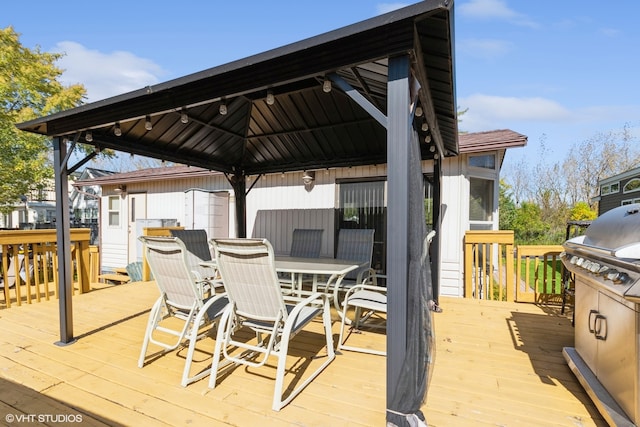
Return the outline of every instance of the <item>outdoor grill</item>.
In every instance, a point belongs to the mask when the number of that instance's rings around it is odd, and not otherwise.
[[[631,426],[640,424],[640,369],[639,365],[640,331],[640,204],[632,204],[616,208],[605,213],[592,222],[583,235],[566,241],[563,246],[562,262],[575,281],[575,348],[567,347],[563,349],[564,356],[572,370],[609,424],[619,426]]]

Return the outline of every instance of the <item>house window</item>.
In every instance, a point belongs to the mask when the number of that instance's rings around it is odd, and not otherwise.
[[[632,204],[640,203],[640,198],[634,198],[636,199],[631,199],[623,200],[621,203],[622,206]]]
[[[640,178],[633,178],[625,184],[623,189],[623,193],[627,193],[636,191],[640,191]]]
[[[108,201],[108,212],[109,226],[113,226],[115,227],[120,226],[120,196],[109,196]]]
[[[470,194],[469,217],[470,221],[474,221],[487,222],[492,221],[492,215],[494,208],[494,181],[492,180],[471,177],[470,180]]]
[[[484,155],[473,155],[469,156],[469,167],[475,167],[495,170],[496,166],[495,155],[493,154],[488,154]]]

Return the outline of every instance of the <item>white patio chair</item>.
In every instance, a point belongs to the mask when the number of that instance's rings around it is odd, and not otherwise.
[[[290,257],[313,258],[319,258],[321,250],[322,240],[324,229],[301,229],[297,228],[293,230],[290,252]],[[296,278],[293,273],[288,277],[282,273],[280,276],[280,283],[288,292],[292,292],[295,287],[296,279],[300,280],[301,284],[303,280],[308,279],[309,278],[300,277]]]
[[[386,329],[386,316],[381,316],[382,312],[386,315],[387,311],[387,302],[386,287],[377,286],[368,284],[356,284],[347,291],[343,303],[341,326],[337,350],[347,350],[379,355],[386,355],[386,351],[372,348],[352,345],[347,345],[346,341],[352,333],[359,334],[362,330],[369,329]],[[354,309],[354,318],[351,322],[348,335],[344,336],[346,321],[350,308]]]
[[[357,284],[363,283],[375,275],[375,271],[371,267],[371,262],[373,251],[375,229],[340,229],[338,237],[338,247],[336,253],[336,259],[354,261],[362,266],[357,269],[353,270],[346,275],[333,291],[334,299],[334,305],[337,311],[341,311],[341,307],[340,293],[345,291]],[[329,293],[330,289],[325,286],[324,292]]]
[[[379,355],[386,355],[386,350],[379,350],[374,348],[351,345],[347,345],[346,341],[352,333],[359,333],[365,329],[375,330],[386,329],[387,297],[386,276],[373,272],[361,283],[355,284],[348,290],[342,303],[341,327],[337,349],[354,351]],[[426,236],[423,243],[423,255],[427,256],[431,242],[436,232],[431,230]],[[349,335],[345,336],[344,332],[348,322],[348,313],[351,308],[355,310],[349,331]],[[380,279],[384,279],[385,287],[378,284]]]
[[[148,346],[150,342],[164,349],[156,356],[175,350],[188,340],[188,350],[180,385],[185,386],[210,374],[208,369],[190,377],[190,373],[196,341],[208,335],[229,301],[223,293],[207,298],[202,297],[201,290],[189,266],[187,251],[182,241],[175,237],[163,237],[141,236],[147,260],[154,278],[160,291],[160,295],[151,309],[138,362],[140,369],[144,366]],[[181,327],[175,327],[169,318],[181,320]]]
[[[171,235],[180,239],[187,250],[187,257],[190,269],[196,278],[199,285],[202,291],[203,296],[207,295],[207,291],[221,291],[223,286],[218,276],[216,269],[202,265],[202,261],[211,261],[213,257],[210,248],[206,231],[203,229],[192,229],[186,230],[172,229],[170,231]]]
[[[311,293],[307,298],[288,298],[283,296],[275,268],[273,248],[266,239],[213,239],[212,244],[218,265],[230,302],[221,318],[217,335],[209,384],[214,389],[222,359],[235,365],[240,364],[253,367],[264,366],[270,356],[276,356],[278,360],[272,405],[273,410],[278,411],[287,404],[323,370],[335,358],[331,326],[330,305],[328,299],[320,293]],[[284,379],[290,340],[306,325],[318,316],[322,316],[327,352],[326,360],[283,399]],[[246,334],[237,336],[236,331],[248,328],[256,333],[257,344],[246,340]],[[236,350],[234,354],[229,353],[229,349]]]
[[[324,229],[293,229],[292,242],[290,252],[290,256],[294,257],[313,258],[318,258],[320,255]]]

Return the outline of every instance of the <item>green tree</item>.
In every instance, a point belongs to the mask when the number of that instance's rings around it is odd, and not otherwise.
[[[589,204],[585,202],[578,202],[571,208],[570,213],[570,220],[575,221],[592,220],[597,217],[597,212],[589,206]]]
[[[42,52],[38,46],[33,49],[25,48],[20,42],[18,35],[11,26],[0,30],[0,153],[0,211],[6,213],[12,211],[15,203],[19,201],[21,196],[43,187],[47,179],[52,178],[53,174],[50,158],[50,140],[42,136],[20,131],[16,128],[14,124],[77,106],[81,103],[85,94],[85,89],[82,85],[63,86],[58,80],[63,71],[54,64],[62,56],[59,54]]]
[[[516,210],[516,214],[513,223],[513,227],[516,244],[549,244],[547,236],[549,228],[542,219],[540,207],[534,203],[528,202],[523,202],[520,207]]]
[[[515,202],[513,200],[511,190],[511,186],[507,184],[505,180],[501,179],[499,185],[499,230],[513,230],[514,224],[517,214],[517,210]]]

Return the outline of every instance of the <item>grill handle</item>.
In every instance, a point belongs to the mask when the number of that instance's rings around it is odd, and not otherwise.
[[[598,313],[595,317],[595,330],[594,334],[596,339],[605,341],[607,337],[607,324],[606,317]]]
[[[595,334],[596,332],[596,323],[597,315],[599,315],[599,311],[591,309],[589,313],[588,320],[588,324],[589,332]]]

